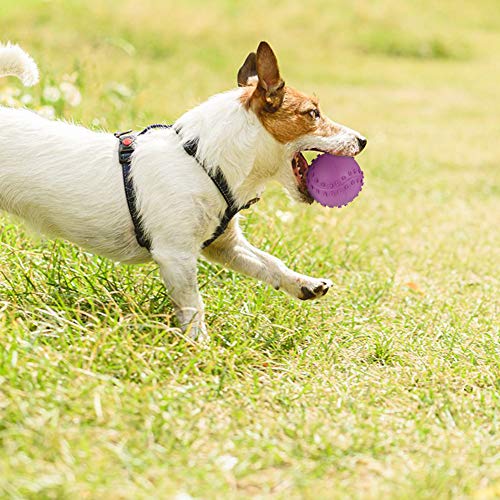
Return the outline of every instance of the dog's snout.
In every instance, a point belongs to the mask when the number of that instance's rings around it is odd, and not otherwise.
[[[365,147],[367,143],[367,139],[363,137],[357,137],[357,141],[359,146],[359,152],[361,152]]]

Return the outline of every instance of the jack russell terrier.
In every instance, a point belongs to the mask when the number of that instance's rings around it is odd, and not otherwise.
[[[237,213],[258,199],[268,181],[278,180],[298,202],[312,203],[305,180],[308,164],[301,151],[310,150],[353,157],[365,148],[366,139],[357,132],[332,121],[320,112],[317,99],[286,85],[281,77],[276,57],[268,43],[261,41],[256,52],[248,55],[237,75],[238,88],[218,94],[181,116],[173,125],[153,125],[138,133],[113,134],[94,131],[61,121],[49,121],[29,110],[0,107],[0,209],[21,217],[48,236],[67,239],[94,253],[125,263],[141,263],[152,259],[159,265],[161,276],[174,304],[181,328],[193,339],[207,339],[203,304],[197,285],[197,260],[201,256],[267,283],[299,299],[308,300],[324,296],[333,283],[327,279],[317,279],[293,271],[277,258],[254,247],[244,237],[239,227]],[[27,86],[38,82],[38,70],[34,61],[17,45],[0,45],[0,76],[15,75]]]

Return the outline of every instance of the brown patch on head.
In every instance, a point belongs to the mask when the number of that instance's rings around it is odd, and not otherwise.
[[[281,77],[276,57],[270,46],[265,42],[261,42],[254,57],[254,53],[250,53],[238,74],[238,82],[240,86],[247,86],[240,98],[242,103],[253,111],[259,118],[264,127],[278,142],[285,143],[293,141],[303,135],[314,133],[318,135],[328,136],[338,133],[339,129],[334,123],[320,115],[317,98],[306,95],[290,87],[286,87]],[[258,81],[252,83],[248,82],[249,76],[258,76]]]
[[[317,99],[308,96],[290,87],[286,87],[282,104],[276,112],[271,114],[262,109],[258,115],[263,125],[266,129],[278,142],[287,143],[295,140],[301,136],[317,132],[319,125],[323,120],[319,112]]]

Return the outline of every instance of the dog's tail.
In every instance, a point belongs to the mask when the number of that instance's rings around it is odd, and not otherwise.
[[[9,76],[15,76],[19,78],[25,86],[31,86],[37,83],[39,79],[38,67],[32,58],[23,50],[17,45],[8,43],[5,45],[0,44],[0,77]]]

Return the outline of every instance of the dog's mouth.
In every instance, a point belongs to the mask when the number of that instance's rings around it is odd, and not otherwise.
[[[309,193],[307,186],[307,172],[310,166],[307,161],[301,151],[295,153],[292,159],[291,163],[297,186],[297,189],[300,195],[301,201],[308,204],[312,204],[314,200],[312,196]]]

